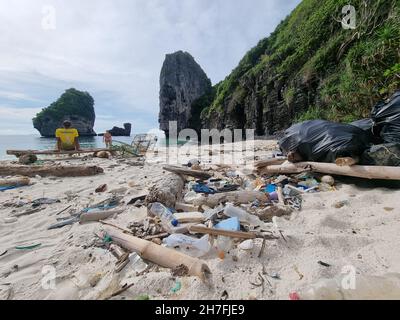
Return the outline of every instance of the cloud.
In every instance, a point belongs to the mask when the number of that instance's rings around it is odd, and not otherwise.
[[[90,92],[95,100],[97,113],[107,116],[113,116],[117,125],[128,120],[133,122],[134,128],[143,129],[157,127],[159,83],[159,75],[165,54],[180,50],[190,51],[214,83],[225,78],[249,49],[275,29],[277,25],[301,0],[254,0],[250,1],[234,0],[84,0],[24,0],[12,1],[0,0],[0,71],[2,75],[0,82],[0,105],[6,105],[11,108],[46,107],[61,95],[65,89],[71,87]],[[28,119],[23,123],[28,131],[32,129],[32,123]],[[50,12],[45,6],[53,6],[55,15],[49,18]],[[54,29],[42,28],[54,20]],[[3,128],[10,125],[1,118],[0,123]],[[104,130],[105,122],[96,122]]]

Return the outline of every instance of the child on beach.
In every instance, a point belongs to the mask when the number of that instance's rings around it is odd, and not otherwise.
[[[106,145],[106,148],[110,148],[112,145],[112,136],[110,132],[108,131],[106,131],[103,137],[103,141]]]

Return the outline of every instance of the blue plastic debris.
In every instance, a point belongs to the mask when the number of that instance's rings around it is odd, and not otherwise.
[[[277,187],[275,184],[268,184],[265,189],[266,192],[271,193],[276,191]]]
[[[222,221],[215,225],[214,228],[219,229],[233,231],[240,231],[240,222],[238,218],[237,217],[233,217]]]

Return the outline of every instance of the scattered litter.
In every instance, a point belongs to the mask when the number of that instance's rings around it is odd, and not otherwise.
[[[254,248],[254,241],[250,239],[248,240],[247,240],[239,244],[238,248],[246,251],[251,250]]]
[[[318,265],[319,264],[325,267],[331,267],[331,265],[322,261],[318,261]]]
[[[45,204],[47,205],[49,204],[60,203],[61,201],[57,199],[45,198],[40,198],[33,201],[32,202],[32,207],[35,208]]]
[[[103,184],[101,185],[95,189],[95,192],[98,193],[102,193],[106,191],[107,189],[107,184]]]
[[[42,245],[40,244],[42,243],[38,243],[38,244],[29,245],[25,246],[16,246],[15,249],[22,250],[31,250],[36,248]]]
[[[181,282],[179,281],[178,280],[175,284],[175,285],[171,290],[172,293],[176,293],[181,290],[182,286]]]

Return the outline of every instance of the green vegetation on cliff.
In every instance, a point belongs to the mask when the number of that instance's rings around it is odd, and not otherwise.
[[[293,121],[321,118],[338,121],[350,121],[368,116],[370,110],[376,102],[387,97],[400,87],[400,0],[353,0],[350,4],[356,8],[356,29],[343,29],[341,22],[343,17],[342,8],[349,4],[349,0],[304,0],[277,28],[269,37],[260,41],[257,46],[250,50],[227,78],[216,86],[214,99],[209,104],[209,99],[204,99],[205,104],[199,107],[202,111],[201,117],[206,124],[217,115],[228,111],[228,106],[235,100],[234,105],[248,107],[250,100],[262,105],[263,112],[258,117],[264,117],[263,123],[270,121],[265,114],[275,107],[283,105],[288,109],[287,113],[290,119],[286,119],[288,125]],[[272,88],[276,92],[278,103],[271,105],[270,95]],[[278,116],[274,114],[271,118],[275,121]]]
[[[49,121],[45,119],[50,119],[57,122],[61,121],[63,118],[71,116],[71,115],[94,121],[95,117],[94,104],[94,100],[88,92],[83,92],[72,88],[65,91],[58,100],[54,102],[49,106],[45,108],[40,112],[36,116],[33,120],[34,127],[36,128],[40,127],[42,123],[47,121]]]

